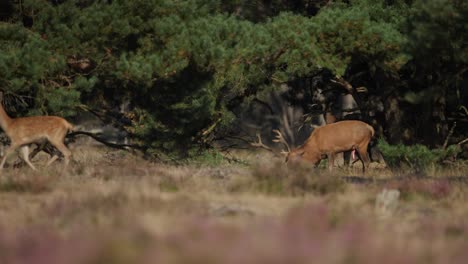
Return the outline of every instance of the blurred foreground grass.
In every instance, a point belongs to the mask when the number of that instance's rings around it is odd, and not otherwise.
[[[468,184],[454,176],[468,176],[466,164],[460,163],[453,167],[433,168],[433,178],[419,178],[384,170],[372,170],[363,179],[377,178],[377,182],[350,183],[345,176],[355,175],[356,169],[338,169],[332,173],[307,167],[288,168],[279,160],[261,154],[247,154],[239,158],[250,161],[250,165],[219,162],[206,164],[198,162],[177,166],[148,162],[120,152],[107,152],[97,149],[80,149],[75,156],[77,162],[64,172],[59,166],[34,172],[27,168],[5,169],[0,177],[0,263],[252,263],[466,263],[468,259]],[[382,218],[375,207],[376,196],[385,188],[399,190],[401,197],[391,213]]]

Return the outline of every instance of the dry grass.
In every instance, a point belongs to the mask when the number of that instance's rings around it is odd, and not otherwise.
[[[99,148],[87,149],[74,150],[76,162],[64,172],[59,164],[51,168],[33,172],[26,167],[17,169],[6,168],[0,178],[0,263],[165,263],[397,263],[465,263],[468,259],[468,215],[466,183],[454,176],[467,176],[467,165],[462,163],[444,168],[434,168],[434,178],[418,178],[400,177],[404,172],[395,173],[387,170],[372,170],[358,181],[350,182],[348,175],[360,175],[353,169],[338,169],[332,173],[306,167],[287,169],[279,160],[259,153],[242,154],[239,158],[247,160],[253,165],[223,164],[218,166],[192,165],[178,166],[148,162],[121,152],[107,152]],[[379,217],[375,210],[375,198],[384,188],[397,189],[402,193],[395,210],[386,218]]]

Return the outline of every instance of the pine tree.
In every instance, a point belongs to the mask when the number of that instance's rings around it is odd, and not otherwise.
[[[405,93],[407,100],[420,92],[395,76],[404,75],[408,68],[416,69],[418,86],[428,83],[430,87],[451,87],[461,95],[464,70],[466,66],[466,34],[462,34],[466,24],[466,4],[462,1],[432,0],[426,5],[417,0],[412,9],[410,1],[361,0],[351,1],[255,1],[255,5],[242,1],[200,0],[174,1],[168,0],[66,1],[24,1],[0,26],[0,84],[7,94],[27,98],[29,114],[56,114],[66,116],[75,116],[81,104],[109,114],[123,101],[129,101],[133,108],[125,115],[131,121],[121,125],[150,152],[189,154],[192,147],[206,146],[218,133],[230,127],[236,119],[235,110],[285,84],[293,85],[296,81],[312,76],[324,70],[352,79],[353,83],[367,86],[370,94],[384,100],[394,98],[400,102]],[[437,81],[425,82],[418,80],[424,76],[438,76]],[[466,95],[457,96],[457,104],[461,105]],[[446,93],[443,98],[455,97]],[[439,33],[433,34],[434,27]]]

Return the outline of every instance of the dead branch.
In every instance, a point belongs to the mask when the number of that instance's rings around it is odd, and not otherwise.
[[[146,150],[146,148],[140,145],[132,144],[122,144],[109,142],[98,136],[100,134],[95,134],[90,132],[84,131],[75,131],[73,132],[68,134],[66,138],[73,138],[77,136],[78,135],[84,135],[88,136],[101,143],[109,147],[125,150],[129,151],[129,148],[144,151]]]
[[[464,144],[468,142],[468,138],[467,138],[463,140],[458,143],[456,144],[458,145],[460,145]]]
[[[368,91],[368,89],[366,87],[362,86],[361,87],[357,87],[356,90],[357,92],[362,93],[367,93]]]
[[[208,127],[201,132],[201,136],[203,136],[204,137],[213,132],[213,131],[216,127],[222,120],[222,118],[219,118],[215,121]]]
[[[444,151],[447,147],[449,140],[453,133],[456,126],[456,122],[454,122],[446,138],[442,147],[443,150],[444,148]]]
[[[330,81],[333,83],[337,84],[343,87],[350,93],[354,92],[353,91],[353,88],[351,84],[342,78],[343,77],[335,76],[336,80],[331,79]]]
[[[17,110],[17,106],[19,105],[23,107],[28,106],[28,104],[25,99],[32,99],[32,97],[31,96],[21,95],[10,91],[6,92],[2,89],[0,91],[0,103],[4,104],[5,108],[9,109],[14,112],[18,111]]]
[[[460,106],[459,109],[464,111],[464,114],[467,115],[468,115],[468,109],[464,106]]]
[[[100,111],[92,109],[86,105],[82,104],[79,105],[75,107],[81,110],[85,111],[90,113],[96,117],[101,121],[106,124],[111,124],[114,126],[124,130],[131,134],[128,130],[125,125],[122,121],[123,118],[121,118],[124,117],[122,113],[118,113],[106,110],[105,109]],[[117,118],[118,115],[121,116],[123,117],[119,117],[118,118],[121,120],[116,120]]]
[[[294,126],[294,109],[291,107],[287,106],[283,106],[281,117],[282,130],[285,135],[284,137],[280,132],[280,134],[284,141],[283,144],[287,145],[288,150],[290,149],[287,141],[286,138],[291,139],[293,143],[295,138],[294,135],[295,135],[295,131],[292,126]],[[277,132],[272,131],[275,133]],[[277,138],[279,138],[278,135]]]
[[[274,114],[274,110],[272,108],[268,103],[257,98],[255,98],[254,97],[253,102],[255,102],[264,107],[270,112],[268,113],[272,115]]]

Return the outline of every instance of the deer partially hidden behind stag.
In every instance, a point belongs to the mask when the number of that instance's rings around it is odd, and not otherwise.
[[[63,118],[55,116],[38,116],[15,118],[9,117],[3,106],[3,92],[0,92],[0,126],[12,143],[10,145],[5,151],[0,164],[0,170],[3,168],[7,159],[10,154],[19,148],[21,152],[23,160],[34,170],[36,169],[29,159],[29,145],[33,143],[41,144],[47,141],[60,151],[64,157],[65,165],[68,165],[72,152],[65,146],[64,141],[66,134],[73,130],[73,126]],[[47,166],[56,160],[59,156],[53,155],[48,161]]]
[[[357,151],[358,157],[361,161],[363,166],[363,173],[369,167],[370,161],[367,151],[370,142],[375,133],[373,128],[369,125],[361,121],[353,120],[349,120],[328,124],[324,126],[315,128],[313,132],[302,146],[291,150],[286,140],[278,130],[273,131],[277,134],[275,141],[282,143],[287,147],[288,151],[282,153],[286,154],[286,163],[293,164],[302,161],[307,161],[317,166],[323,158],[328,157],[328,170],[332,170],[336,154],[345,151]],[[256,146],[264,146],[259,136],[259,142],[252,145]]]

